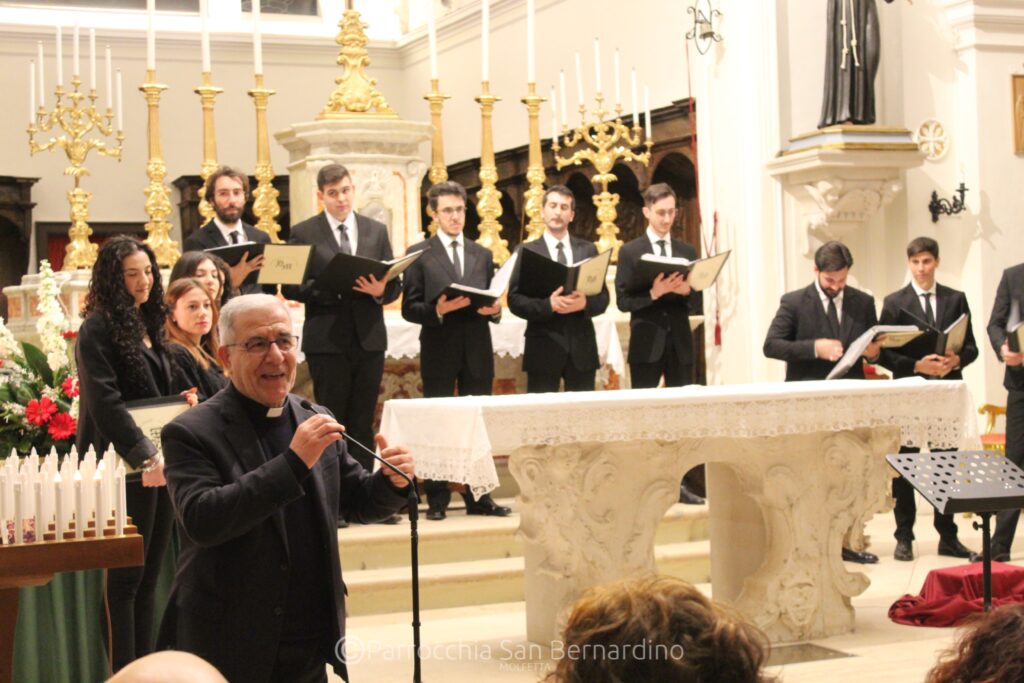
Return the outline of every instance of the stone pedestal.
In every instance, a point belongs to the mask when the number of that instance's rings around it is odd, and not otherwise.
[[[431,127],[425,123],[367,117],[338,120],[324,120],[296,124],[275,134],[276,140],[289,151],[290,201],[293,225],[321,211],[316,195],[316,176],[321,167],[333,162],[343,164],[351,173],[356,188],[355,211],[388,225],[391,244],[396,255],[405,253],[407,247],[423,239],[420,217],[420,188],[427,166],[421,155],[421,146],[430,141]]]

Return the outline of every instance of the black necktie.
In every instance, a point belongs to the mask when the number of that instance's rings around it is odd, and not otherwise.
[[[936,321],[934,315],[931,304],[931,300],[932,292],[926,292],[921,295],[924,297],[924,304],[925,322],[929,325],[934,327]]]
[[[660,249],[660,255],[664,257],[668,257],[666,246],[666,240],[658,240],[657,243]]]
[[[341,252],[347,254],[352,254],[351,244],[344,224],[340,224],[338,227],[339,239],[339,247]]]
[[[240,243],[240,237],[237,230],[230,233],[231,242],[234,246]]]
[[[461,263],[458,252],[458,240],[451,240],[452,258],[457,280],[461,281],[463,275]]]
[[[840,326],[836,304],[833,297],[828,297],[828,301],[827,316],[835,339],[840,339]]]
[[[556,246],[557,255],[556,258],[557,262],[564,265],[567,265],[567,261],[564,248],[564,244],[562,242],[558,242]]]

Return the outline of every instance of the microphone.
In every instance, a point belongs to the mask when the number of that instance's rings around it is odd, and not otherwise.
[[[414,492],[416,489],[415,483],[410,476],[386,460],[377,455],[376,452],[352,437],[346,432],[342,433],[343,437],[360,448],[371,456],[383,466],[396,473],[405,480]],[[300,406],[309,411],[319,414],[324,414],[317,410],[315,406],[305,398],[300,401]]]

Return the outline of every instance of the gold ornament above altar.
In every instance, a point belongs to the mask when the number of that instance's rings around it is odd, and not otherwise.
[[[335,40],[341,47],[336,62],[343,67],[343,74],[334,80],[337,84],[324,108],[317,117],[318,120],[329,119],[342,119],[368,116],[398,119],[398,115],[392,110],[376,86],[376,80],[367,76],[365,72],[371,61],[367,49],[368,39],[365,33],[366,24],[361,21],[359,12],[348,8],[339,22],[340,31]]]

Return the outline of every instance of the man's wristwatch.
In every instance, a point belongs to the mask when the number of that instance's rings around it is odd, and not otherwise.
[[[157,453],[146,460],[142,464],[141,471],[144,473],[150,473],[157,469],[162,464],[163,460],[161,453]]]

